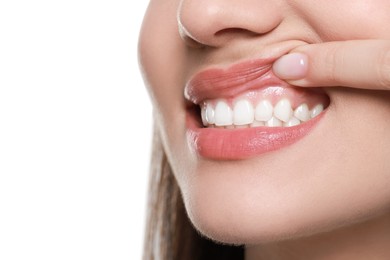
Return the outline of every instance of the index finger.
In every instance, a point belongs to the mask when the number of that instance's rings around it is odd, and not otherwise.
[[[273,70],[276,75],[294,85],[306,87],[323,86],[342,86],[367,89],[390,90],[390,41],[386,40],[354,40],[352,41],[328,42],[326,43],[312,44],[301,46],[279,59],[274,63]]]

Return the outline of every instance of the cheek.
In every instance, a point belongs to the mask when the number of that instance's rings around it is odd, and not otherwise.
[[[157,116],[164,118],[168,117],[173,114],[173,110],[178,108],[182,99],[182,83],[181,75],[183,75],[180,68],[183,68],[184,55],[182,55],[182,45],[178,36],[175,15],[175,7],[168,5],[163,5],[161,1],[151,1],[147,12],[145,16],[139,39],[139,59],[141,68],[147,88],[151,97],[156,112],[158,111]]]
[[[341,1],[336,0],[322,1],[316,1],[316,5],[307,1],[292,1],[292,5],[297,9],[324,41],[350,40],[357,39],[380,38],[390,38],[390,27],[386,26],[390,23],[390,16],[388,15],[390,8],[390,2],[385,0],[375,0],[373,1],[363,0]]]
[[[185,135],[185,123],[186,113],[184,100],[185,72],[187,68],[188,59],[185,46],[178,33],[176,14],[178,1],[152,0],[145,16],[139,39],[139,59],[141,68],[147,89],[151,97],[154,109],[153,114],[154,119],[159,128],[165,150],[175,171],[173,172],[186,172],[182,169],[189,169],[181,162],[189,162],[188,153],[183,144],[183,140],[186,140]],[[179,181],[184,178],[178,176]]]
[[[145,16],[139,38],[139,58],[140,64],[146,84],[153,101],[158,108],[165,107],[163,103],[172,98],[170,95],[181,92],[176,88],[180,79],[179,75],[183,75],[180,73],[181,63],[185,57],[180,55],[183,47],[178,36],[175,15],[176,10],[175,6],[161,4],[165,1],[151,1]]]

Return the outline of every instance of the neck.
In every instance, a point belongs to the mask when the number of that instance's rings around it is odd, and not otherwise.
[[[291,260],[302,259],[323,260],[321,259],[333,260],[340,259],[347,260],[351,259],[355,260],[364,259],[390,259],[390,214],[362,223],[356,224],[352,226],[341,228],[333,231],[299,239],[286,241],[281,241],[272,243],[253,246],[247,246],[245,254],[245,260],[282,260],[286,259]]]

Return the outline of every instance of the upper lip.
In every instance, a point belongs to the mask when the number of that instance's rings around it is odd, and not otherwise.
[[[262,53],[259,57],[240,61],[236,63],[232,64],[227,67],[217,66],[209,67],[200,71],[194,75],[189,80],[185,86],[185,98],[193,103],[198,104],[206,99],[221,98],[226,98],[234,96],[247,90],[260,88],[270,86],[290,86],[286,82],[281,80],[274,75],[272,71],[272,65],[275,60],[296,47],[307,43],[300,41],[285,41],[268,46],[263,48]]]
[[[187,99],[196,104],[197,104],[206,99],[229,97],[236,95],[244,91],[256,88],[256,89],[267,86],[286,85],[286,83],[275,76],[272,72],[272,64],[275,59],[256,59],[241,62],[224,69],[222,68],[212,68],[204,70],[198,73],[187,82],[185,89],[185,95]]]

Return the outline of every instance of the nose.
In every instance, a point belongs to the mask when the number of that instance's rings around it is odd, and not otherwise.
[[[189,39],[199,44],[215,47],[220,47],[225,44],[234,31],[235,34],[239,32],[243,35],[251,35],[255,34],[260,35],[269,33],[277,27],[283,19],[283,9],[279,1],[275,0],[186,0],[182,0],[179,6],[177,17],[180,35],[184,39],[188,42]]]

